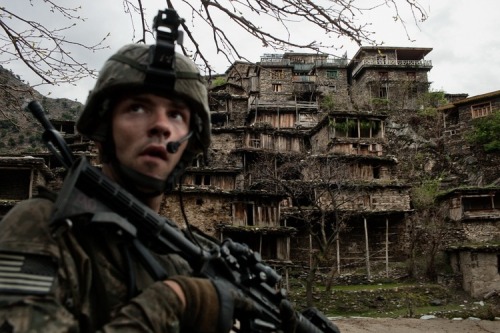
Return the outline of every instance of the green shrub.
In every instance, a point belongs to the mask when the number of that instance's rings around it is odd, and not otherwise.
[[[215,78],[212,82],[212,87],[215,87],[220,86],[226,83],[227,82],[225,78],[221,77],[219,77]]]
[[[373,98],[372,101],[373,108],[374,107],[378,109],[381,108],[387,108],[389,105],[389,100],[385,98]]]
[[[428,117],[434,118],[438,116],[438,113],[437,108],[433,107],[424,107],[417,112],[418,115]]]
[[[436,196],[438,195],[440,184],[440,179],[429,179],[423,181],[420,186],[414,187],[412,188],[411,193],[413,204],[417,209],[422,208],[428,208],[434,205]]]
[[[327,95],[321,99],[320,106],[320,108],[327,111],[331,111],[335,109],[335,102],[333,96],[329,95]]]
[[[500,111],[497,111],[492,114],[488,116],[474,119],[472,123],[474,128],[467,135],[467,139],[469,143],[481,145],[486,153],[491,153],[496,152],[500,152]]]

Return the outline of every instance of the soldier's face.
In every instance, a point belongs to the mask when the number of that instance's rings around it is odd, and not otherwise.
[[[170,99],[151,94],[141,94],[123,98],[115,106],[112,116],[112,130],[118,162],[142,174],[162,180],[166,179],[179,161],[187,145],[187,141],[182,143],[176,153],[168,153],[165,146],[169,142],[179,140],[188,134],[190,121],[190,109],[183,101]]]

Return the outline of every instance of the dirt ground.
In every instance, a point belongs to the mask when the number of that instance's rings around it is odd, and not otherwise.
[[[455,333],[496,333],[500,332],[500,321],[476,320],[460,320],[460,321],[444,319],[431,319],[427,320],[417,319],[401,319],[379,318],[340,318],[333,321],[339,328],[342,333],[432,333],[436,332]]]

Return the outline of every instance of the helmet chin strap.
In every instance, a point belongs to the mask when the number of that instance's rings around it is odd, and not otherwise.
[[[141,173],[120,163],[117,158],[113,158],[111,164],[121,181],[121,185],[135,196],[145,198],[149,198],[157,196],[174,189],[177,180],[183,172],[183,162],[179,161],[166,180],[163,180],[148,176]]]
[[[124,187],[131,192],[136,195],[144,197],[154,197],[162,194],[165,190],[167,183],[167,181],[148,176],[136,171],[133,169],[126,166],[121,163],[113,163],[113,166],[124,183]]]
[[[178,170],[179,165],[177,165],[168,177],[164,180],[159,179],[145,175],[137,171],[122,164],[115,155],[115,146],[111,139],[103,143],[102,160],[103,163],[108,163],[117,175],[120,181],[120,185],[137,197],[150,198],[163,194],[167,190],[173,188],[176,176],[180,170]]]

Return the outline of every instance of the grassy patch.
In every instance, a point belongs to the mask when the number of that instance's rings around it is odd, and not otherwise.
[[[347,291],[355,291],[368,290],[387,289],[403,287],[408,286],[413,286],[413,284],[409,283],[392,283],[382,284],[378,283],[380,284],[366,285],[344,285],[334,286],[333,285],[332,290]],[[318,287],[319,290],[323,289],[324,291],[324,288],[320,287]]]
[[[419,283],[407,282],[401,283],[394,282],[390,283],[380,283],[357,285],[337,285],[327,292],[324,287],[319,285],[315,287],[313,294],[314,300],[314,306],[321,310],[326,316],[353,316],[398,318],[400,317],[417,318],[425,314],[433,314],[439,317],[448,318],[460,317],[465,318],[472,316],[487,319],[493,316],[491,308],[488,304],[479,305],[462,292],[447,289],[440,285],[429,283]],[[306,308],[305,289],[302,283],[295,281],[289,296],[299,310]]]

